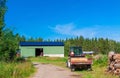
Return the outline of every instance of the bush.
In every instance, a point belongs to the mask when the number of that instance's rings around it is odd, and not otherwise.
[[[93,61],[93,65],[103,66],[107,66],[108,62],[108,58],[107,55],[101,55],[101,57],[97,59],[94,59]]]
[[[25,58],[23,57],[16,57],[15,62],[25,62]]]

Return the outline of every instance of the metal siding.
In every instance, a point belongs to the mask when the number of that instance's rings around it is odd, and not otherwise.
[[[44,48],[44,53],[47,54],[64,54],[64,47],[62,46],[47,46],[45,47]]]
[[[29,47],[22,47],[20,48],[21,50],[21,56],[24,57],[35,56],[35,48]]]
[[[64,46],[20,46],[21,52],[21,56],[26,57],[31,56],[35,56],[35,48],[43,48],[44,55],[45,54],[64,54]]]

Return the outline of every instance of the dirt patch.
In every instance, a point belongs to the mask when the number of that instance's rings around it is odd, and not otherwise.
[[[77,75],[73,74],[70,76],[77,78],[81,78],[81,75]]]
[[[57,68],[58,71],[64,71],[64,69]]]
[[[49,64],[45,64],[33,63],[37,69],[36,73],[31,77],[29,78],[81,78],[81,75],[76,74],[78,73],[72,72],[71,71],[64,68],[63,68]]]
[[[46,65],[49,63],[42,63],[40,64]]]
[[[32,64],[35,66],[40,65],[38,64]]]

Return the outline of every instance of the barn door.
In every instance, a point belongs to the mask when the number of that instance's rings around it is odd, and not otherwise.
[[[38,56],[43,56],[43,48],[36,48],[35,50],[35,54],[36,58]]]

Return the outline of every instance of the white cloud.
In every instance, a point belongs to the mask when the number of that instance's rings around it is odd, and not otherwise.
[[[54,31],[60,34],[67,35],[72,35],[70,34],[71,32],[74,28],[74,27],[73,23],[71,23],[69,24],[61,25],[59,24],[52,28]]]
[[[81,36],[81,35],[86,38],[95,38],[93,37],[101,38],[99,37],[105,38],[114,39],[112,40],[120,41],[120,31],[119,33],[120,28],[118,28],[114,26],[106,26],[100,25],[88,26],[90,27],[84,26],[85,27],[81,26],[83,27],[79,26],[74,25],[76,24],[70,23],[69,24],[65,24],[63,25],[59,24],[51,28],[53,32],[54,30],[54,32],[58,34],[55,36],[61,36],[66,38],[67,37],[72,37]]]
[[[76,26],[72,23],[67,24],[61,25],[59,24],[54,27],[52,27],[52,31],[53,30],[57,33],[63,35],[65,35],[68,36],[66,35],[71,36],[80,36],[81,35],[85,37],[92,37],[96,34],[95,29],[97,28],[81,28]]]

